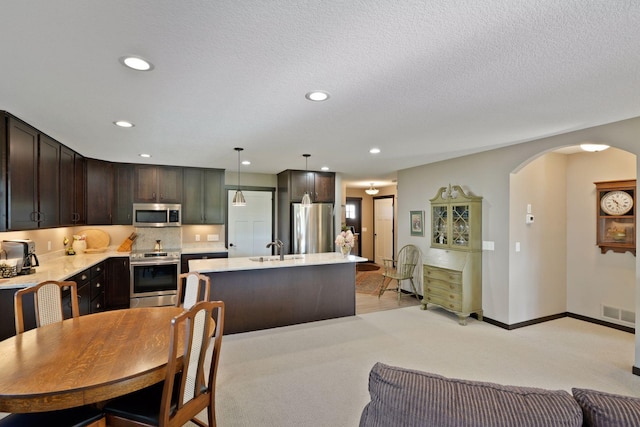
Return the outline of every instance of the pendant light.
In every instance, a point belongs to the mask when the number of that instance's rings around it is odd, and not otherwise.
[[[308,159],[310,156],[310,154],[303,154],[303,157],[305,157],[305,163],[306,167],[305,172],[305,192],[301,201],[302,207],[311,207],[312,203],[310,196],[307,190],[308,190]]]
[[[243,151],[243,148],[237,147],[233,149],[238,152],[238,184],[237,189],[232,201],[232,206],[236,206],[240,207],[242,206],[246,206],[246,201],[240,189],[240,152]]]
[[[376,195],[379,191],[380,190],[373,187],[373,183],[371,183],[370,188],[366,189],[365,192],[369,195]]]

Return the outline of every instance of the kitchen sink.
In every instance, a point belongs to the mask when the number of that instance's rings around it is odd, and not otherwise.
[[[258,262],[273,261],[280,261],[280,257],[278,256],[265,256],[261,257],[249,257],[249,260]],[[303,259],[304,259],[304,255],[285,255],[284,257],[284,261],[290,260]]]

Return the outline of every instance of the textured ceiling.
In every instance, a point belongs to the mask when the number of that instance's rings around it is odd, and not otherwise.
[[[526,0],[433,0],[429,1],[365,0],[220,0],[216,1],[130,0],[6,0],[0,13],[0,106],[89,157],[118,161],[237,169],[236,145],[244,148],[243,157],[253,162],[242,171],[273,174],[288,168],[305,168],[303,153],[310,153],[309,170],[327,166],[355,184],[388,183],[397,170],[640,115],[640,1]],[[156,65],[152,72],[137,72],[124,68],[117,59],[126,54],[141,55]],[[325,103],[308,102],[303,95],[314,88],[328,91],[332,97]],[[113,120],[131,120],[136,126],[128,131],[113,126]],[[383,151],[374,157],[367,151],[376,146]],[[137,157],[140,152],[152,153],[150,161]]]

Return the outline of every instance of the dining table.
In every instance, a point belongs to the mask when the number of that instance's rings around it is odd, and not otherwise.
[[[115,397],[127,394],[164,380],[169,352],[171,319],[182,312],[181,307],[167,306],[124,309],[91,314],[70,319],[33,329],[0,342],[0,412],[23,413],[56,410],[103,402]]]

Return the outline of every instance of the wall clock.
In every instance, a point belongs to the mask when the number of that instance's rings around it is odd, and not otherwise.
[[[607,192],[603,195],[600,202],[602,210],[609,215],[624,215],[632,209],[634,203],[632,194],[625,191],[617,190]]]
[[[597,218],[597,244],[603,254],[610,250],[614,252],[630,252],[635,255],[635,234],[636,223],[635,206],[636,180],[620,180],[616,181],[596,182]]]

